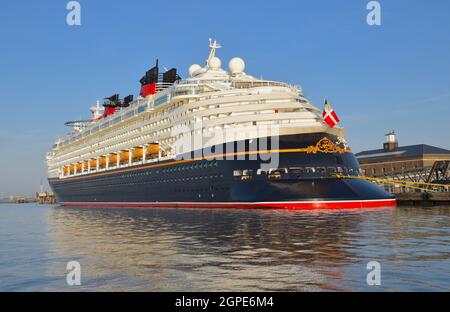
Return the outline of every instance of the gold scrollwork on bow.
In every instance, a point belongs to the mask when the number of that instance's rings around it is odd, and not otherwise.
[[[349,151],[343,148],[332,142],[329,138],[325,137],[324,137],[315,144],[317,145],[313,145],[306,147],[306,153],[311,154],[315,154],[319,152],[322,153],[344,153],[349,152]]]

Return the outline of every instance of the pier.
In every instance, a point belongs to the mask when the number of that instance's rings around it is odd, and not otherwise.
[[[22,195],[14,195],[16,196],[10,195],[12,196],[1,198],[0,199],[0,203],[9,203],[22,204],[35,202],[35,200],[33,197]]]
[[[424,206],[428,207],[437,206],[450,205],[450,192],[437,192],[433,193],[425,192],[407,192],[403,193],[398,193],[394,194],[396,198],[398,205],[401,206],[407,205],[408,206]]]

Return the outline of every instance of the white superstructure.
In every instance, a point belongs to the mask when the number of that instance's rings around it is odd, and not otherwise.
[[[221,60],[215,56],[216,49],[221,47],[215,42],[210,41],[211,51],[204,67],[195,64],[189,67],[189,78],[183,81],[179,81],[155,94],[133,101],[131,105],[109,116],[89,123],[87,127],[80,127],[57,141],[52,150],[47,156],[50,178],[64,178],[139,164],[174,158],[178,155],[173,145],[179,140],[187,136],[200,135],[209,139],[203,141],[206,146],[245,138],[256,138],[261,135],[259,129],[275,126],[279,135],[321,132],[329,132],[342,136],[342,128],[337,127],[332,129],[324,125],[320,110],[314,107],[304,96],[300,88],[286,83],[257,79],[245,73],[245,62],[240,58],[234,58],[229,61],[227,70],[223,69]],[[225,129],[226,136],[212,136],[211,134]],[[98,104],[95,110],[98,119],[99,111]]]

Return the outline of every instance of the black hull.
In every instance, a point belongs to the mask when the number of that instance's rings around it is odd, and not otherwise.
[[[362,202],[372,203],[367,206],[393,205],[392,195],[370,182],[359,179],[338,179],[333,174],[338,170],[344,174],[355,175],[359,173],[359,164],[351,151],[330,153],[319,151],[315,153],[303,152],[296,152],[295,149],[316,145],[322,138],[326,137],[335,142],[337,138],[323,133],[283,136],[279,137],[279,163],[277,167],[282,169],[275,175],[264,172],[257,174],[263,160],[259,155],[245,155],[243,160],[225,160],[209,159],[187,160],[168,160],[157,163],[148,163],[136,166],[60,179],[48,179],[58,201],[63,204],[80,205],[84,203],[91,205],[99,204],[127,206],[131,204],[138,206],[196,206],[226,206],[233,205],[238,207],[253,204],[262,207],[275,207],[280,204],[284,208],[295,206],[295,202],[304,203],[312,203],[329,202],[342,202],[349,206],[355,201],[355,208],[362,207]],[[245,170],[252,174],[244,176],[235,175]],[[245,141],[246,151],[249,151],[249,142]],[[340,205],[333,204],[327,206],[334,207]]]

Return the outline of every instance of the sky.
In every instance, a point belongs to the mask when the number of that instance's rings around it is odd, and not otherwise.
[[[450,17],[450,2],[446,0],[423,1],[381,0],[381,26],[369,26],[366,21],[368,0],[261,1],[208,1],[204,0],[178,1],[123,1],[81,0],[81,26],[69,26],[66,22],[68,0],[41,1],[2,1],[0,8],[0,196],[15,194],[33,194],[40,189],[41,180],[47,188],[45,155],[55,140],[69,130],[62,125],[65,121],[89,117],[89,109],[96,101],[112,94],[138,94],[139,80],[159,57],[161,67],[178,67],[182,77],[187,77],[187,68],[194,63],[203,64],[209,52],[208,38],[216,38],[224,47],[216,52],[224,64],[237,55],[245,60],[247,74],[301,85],[305,94],[317,107],[322,108],[325,96],[336,111],[347,134],[347,139],[355,152],[381,147],[385,134],[392,129],[397,132],[400,145],[427,144],[450,149]]]

